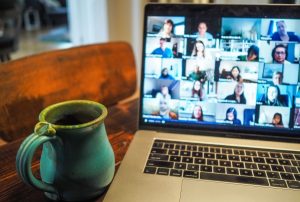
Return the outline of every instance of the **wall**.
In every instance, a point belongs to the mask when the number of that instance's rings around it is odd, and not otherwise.
[[[137,71],[138,77],[138,81],[139,81],[141,66],[142,39],[143,29],[143,23],[144,7],[148,0],[108,0],[107,3],[108,8],[109,34],[109,41],[124,41],[128,42],[132,45],[134,52],[136,60]]]
[[[68,11],[69,15],[68,16],[69,20],[70,36],[73,45],[78,45],[94,43],[99,43],[104,42],[108,40],[108,25],[107,8],[106,10],[107,4],[107,0],[78,0],[74,1],[72,0],[68,0]]]

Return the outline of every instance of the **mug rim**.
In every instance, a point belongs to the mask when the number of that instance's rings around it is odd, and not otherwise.
[[[68,129],[83,128],[91,126],[97,123],[99,123],[103,122],[106,117],[108,113],[107,109],[104,105],[94,101],[86,100],[67,100],[69,101],[65,101],[50,105],[41,111],[39,115],[39,121],[49,123],[56,129]],[[91,104],[100,108],[101,110],[101,115],[91,121],[85,123],[74,125],[60,125],[51,123],[50,122],[46,120],[46,115],[52,110],[56,108],[64,105],[73,104],[83,104],[81,103],[87,104]]]

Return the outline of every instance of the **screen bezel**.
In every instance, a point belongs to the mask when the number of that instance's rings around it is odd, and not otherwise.
[[[296,130],[295,129],[265,128],[245,126],[242,127],[229,125],[186,125],[178,123],[173,124],[171,123],[160,124],[154,123],[145,123],[142,116],[143,94],[144,94],[143,90],[145,75],[145,55],[147,28],[147,16],[181,16],[190,17],[197,13],[197,15],[210,16],[219,20],[219,27],[221,27],[221,17],[234,17],[257,18],[283,18],[300,19],[300,5],[287,5],[279,4],[273,5],[269,4],[259,5],[241,5],[233,4],[235,5],[221,4],[146,4],[144,12],[144,19],[142,63],[140,90],[139,115],[139,129],[154,130],[159,131],[192,134],[205,134],[215,136],[226,136],[240,138],[247,138],[264,140],[285,141],[300,142],[300,129]]]

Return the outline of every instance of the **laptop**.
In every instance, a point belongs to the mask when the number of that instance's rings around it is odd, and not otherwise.
[[[117,201],[142,202],[153,201],[158,202],[231,201],[279,202],[286,201],[292,202],[300,201],[300,72],[299,64],[300,54],[300,5],[238,5],[194,4],[150,4],[145,7],[139,121],[139,128],[105,197],[106,202]]]

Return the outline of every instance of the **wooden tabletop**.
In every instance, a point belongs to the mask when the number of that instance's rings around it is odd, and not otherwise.
[[[29,201],[48,201],[43,194],[43,192],[35,189],[23,183],[17,174],[15,163],[16,154],[20,145],[24,138],[22,138],[6,144],[6,145],[0,147],[0,201],[7,202],[20,201],[24,202]],[[109,139],[115,153],[116,167],[117,169],[126,152],[135,132],[137,131],[138,107],[138,98],[130,101],[118,104],[108,109],[109,113],[105,121],[105,124]],[[35,176],[39,175],[39,153],[38,151],[32,162],[32,168]],[[93,201],[102,201],[104,195]]]

